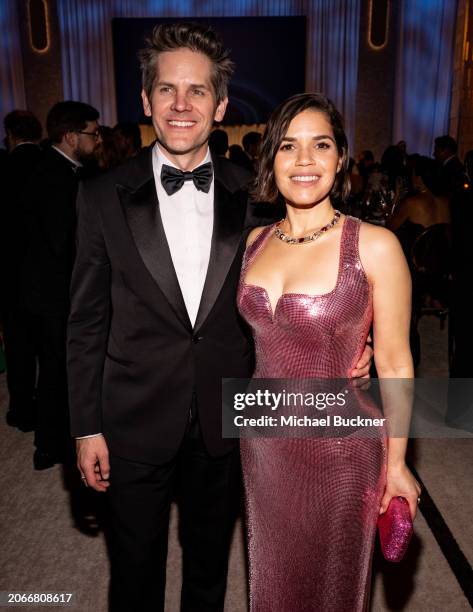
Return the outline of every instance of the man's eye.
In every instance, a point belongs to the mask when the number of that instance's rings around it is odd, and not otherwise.
[[[198,89],[194,89],[193,92],[194,95],[199,96],[203,96],[204,94],[204,92],[202,90]]]
[[[159,88],[160,93],[169,93],[171,90],[171,88],[167,86],[163,86]]]

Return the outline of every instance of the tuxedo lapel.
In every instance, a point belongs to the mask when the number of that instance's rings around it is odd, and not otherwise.
[[[132,176],[132,180],[128,180],[126,185],[122,184],[117,185],[117,192],[125,214],[126,220],[141,258],[152,277],[185,327],[191,330],[192,326],[185,305],[174,267],[161,218],[152,168],[151,147],[137,166],[136,173]]]
[[[205,321],[211,310],[222,288],[231,265],[233,262],[241,240],[245,215],[245,206],[232,193],[227,187],[223,177],[219,177],[216,172],[214,190],[214,221],[209,264],[200,304],[195,324],[195,330],[199,329]]]

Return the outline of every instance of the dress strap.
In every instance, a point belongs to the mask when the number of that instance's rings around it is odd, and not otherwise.
[[[275,223],[271,224],[271,225],[264,227],[257,237],[246,249],[244,254],[243,265],[244,270],[248,266],[260,250],[273,230]]]
[[[341,248],[340,255],[343,265],[343,269],[349,269],[345,266],[358,264],[360,260],[359,253],[359,233],[361,222],[359,218],[347,215],[345,218],[341,241]]]

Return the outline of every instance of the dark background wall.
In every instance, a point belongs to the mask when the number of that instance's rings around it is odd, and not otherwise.
[[[31,45],[29,31],[29,18],[27,6],[27,0],[18,1],[20,32],[26,99],[28,109],[35,113],[44,127],[47,113],[53,104],[62,99],[63,95],[63,86],[61,72],[60,38],[56,6],[56,0],[46,0],[49,17],[49,24],[50,46],[46,52],[40,53],[34,51]]]

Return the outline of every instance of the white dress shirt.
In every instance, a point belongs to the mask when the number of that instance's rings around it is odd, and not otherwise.
[[[189,317],[194,327],[209,263],[211,243],[213,228],[214,204],[214,183],[213,179],[208,193],[196,189],[193,181],[185,181],[181,189],[172,195],[168,195],[162,185],[160,176],[163,163],[177,168],[166,156],[156,143],[153,150],[152,163],[161,217],[173,263]],[[198,166],[211,161],[210,153],[208,149],[205,158]]]

